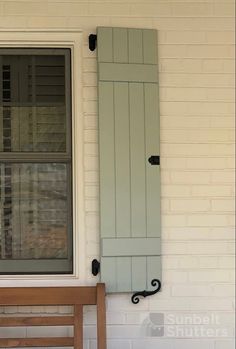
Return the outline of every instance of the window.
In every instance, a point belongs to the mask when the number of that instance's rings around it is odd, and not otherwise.
[[[0,74],[1,78],[0,87],[0,274],[73,274],[72,203],[72,171],[71,112],[70,49],[52,48],[54,49],[38,48],[27,49],[21,48],[0,48]]]

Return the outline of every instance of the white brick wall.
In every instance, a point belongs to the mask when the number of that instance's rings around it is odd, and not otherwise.
[[[81,28],[84,33],[83,62],[83,109],[84,115],[85,157],[84,172],[85,176],[87,259],[87,281],[93,280],[89,271],[91,258],[99,257],[98,218],[98,177],[96,61],[96,54],[89,51],[87,45],[87,35],[100,25],[157,28],[159,37],[160,102],[161,127],[163,246],[163,292],[142,301],[139,305],[133,306],[128,295],[107,296],[108,336],[108,349],[233,349],[234,293],[234,253],[233,249],[234,227],[234,63],[234,0],[30,0],[0,1],[0,29],[19,28]],[[85,349],[96,349],[94,308],[89,307],[85,313]],[[12,313],[57,313],[70,312],[70,308],[51,307],[47,308],[14,307],[0,311]],[[150,313],[165,313],[165,335],[161,336],[148,332]],[[18,328],[9,333],[16,336],[44,335],[42,330]],[[196,315],[203,321],[204,316],[211,317],[210,324],[197,324]],[[10,329],[1,329],[0,338],[8,335]],[[168,323],[168,317],[175,318],[174,329]],[[178,324],[188,318],[196,324]],[[68,335],[69,329],[64,327],[59,334]],[[175,329],[177,322],[180,333]],[[194,328],[198,333],[190,333]]]

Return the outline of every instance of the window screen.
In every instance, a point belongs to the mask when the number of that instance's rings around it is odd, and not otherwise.
[[[72,178],[71,145],[71,93],[70,70],[70,49],[0,49],[0,74],[1,78],[0,87],[0,274],[72,273],[72,192],[71,188]]]

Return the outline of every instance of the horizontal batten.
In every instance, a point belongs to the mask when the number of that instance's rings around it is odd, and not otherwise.
[[[13,339],[1,338],[0,341],[0,348],[6,348],[25,347],[58,347],[56,346],[61,347],[73,346],[74,344],[74,339],[71,337],[50,337],[46,338],[11,338]]]
[[[115,81],[138,82],[158,82],[158,74],[157,65],[139,64],[128,64],[106,63],[99,63],[99,81]]]
[[[6,317],[0,318],[0,326],[5,327],[29,326],[59,326],[70,325],[74,325],[74,317],[72,316],[56,316],[42,317],[44,316],[38,317],[31,317],[27,316],[29,317]]]
[[[123,238],[119,239],[115,238],[110,238],[106,239],[102,239],[102,257],[115,256],[156,256],[160,254],[160,238]]]

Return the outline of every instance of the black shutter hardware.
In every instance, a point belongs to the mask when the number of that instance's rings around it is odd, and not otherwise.
[[[97,45],[97,35],[95,34],[90,34],[89,37],[89,47],[90,51],[94,51],[96,49]]]

